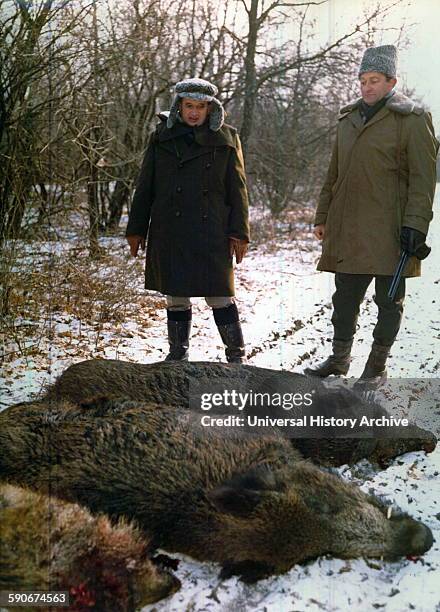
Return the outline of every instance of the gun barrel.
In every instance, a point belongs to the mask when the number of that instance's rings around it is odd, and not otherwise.
[[[404,269],[408,260],[410,256],[407,251],[402,251],[400,258],[392,279],[388,293],[388,297],[392,300],[394,300],[396,295],[398,286],[400,282]]]

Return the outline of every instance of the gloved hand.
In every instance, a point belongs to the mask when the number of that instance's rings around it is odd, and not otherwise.
[[[405,251],[411,255],[414,255],[419,248],[421,246],[425,243],[426,235],[418,230],[408,227],[404,226],[401,228],[401,232],[400,239],[401,249]]]
[[[126,239],[130,247],[130,252],[133,257],[137,257],[139,246],[144,252],[145,248],[145,240],[146,239],[141,236],[137,235],[129,235],[131,236],[126,236]]]

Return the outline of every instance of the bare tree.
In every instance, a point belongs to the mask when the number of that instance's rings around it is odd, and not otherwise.
[[[41,142],[42,123],[47,117],[46,113],[59,94],[56,84],[45,90],[41,87],[41,80],[51,72],[56,64],[66,60],[65,36],[72,27],[72,22],[56,32],[52,31],[51,24],[62,12],[66,3],[49,0],[39,2],[9,1],[3,2],[0,29],[0,51],[1,73],[0,102],[0,241],[18,235],[32,186],[42,174],[38,152],[48,143]],[[82,10],[78,10],[75,19],[81,18]]]
[[[239,0],[243,6],[247,17],[247,30],[244,65],[244,94],[243,115],[240,134],[244,150],[246,153],[253,126],[253,119],[257,96],[262,86],[267,82],[295,70],[302,64],[317,65],[330,54],[336,51],[369,27],[402,0],[397,0],[384,5],[379,3],[366,14],[354,28],[334,41],[313,52],[302,49],[303,53],[299,54],[295,42],[284,44],[283,48],[267,49],[264,44],[264,38],[270,28],[277,27],[281,23],[286,27],[289,22],[293,24],[297,23],[304,24],[304,19],[309,7],[325,4],[328,0],[297,2],[289,2],[281,0]],[[264,58],[258,64],[259,54]],[[301,27],[298,35],[302,36]]]
[[[96,15],[95,25],[84,22],[75,32],[76,44],[84,50],[76,64],[76,69],[66,74],[75,103],[64,105],[61,109],[66,131],[72,133],[74,142],[78,145],[82,161],[81,171],[84,178],[88,175],[89,195],[97,193],[99,202],[99,228],[111,231],[117,230],[124,205],[128,204],[140,160],[157,111],[168,107],[173,86],[176,81],[188,75],[202,76],[213,80],[228,91],[232,89],[237,63],[237,43],[225,26],[227,15],[226,4],[220,9],[211,2],[201,3],[194,0],[133,0],[124,5],[106,3]],[[100,110],[92,122],[93,108]],[[77,87],[78,73],[83,75]],[[95,125],[93,137],[90,129],[91,125]],[[94,93],[92,83],[98,83]],[[100,126],[98,139],[96,125]],[[97,46],[91,41],[99,39]],[[93,65],[97,66],[92,77]]]

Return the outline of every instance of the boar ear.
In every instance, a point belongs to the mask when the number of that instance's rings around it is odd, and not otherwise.
[[[281,488],[277,482],[275,475],[269,467],[265,465],[261,465],[250,469],[246,472],[236,475],[211,492],[209,496],[218,510],[238,516],[247,516],[252,512],[261,500],[265,491],[277,491]]]
[[[220,486],[209,493],[209,498],[212,502],[218,511],[240,517],[245,517],[251,514],[260,501],[262,496],[261,492],[248,489],[239,489],[229,486]]]
[[[284,484],[282,481],[278,481],[276,475],[270,467],[264,464],[251,468],[247,471],[235,475],[223,485],[232,487],[236,489],[250,489],[254,491],[279,491],[284,488]]]

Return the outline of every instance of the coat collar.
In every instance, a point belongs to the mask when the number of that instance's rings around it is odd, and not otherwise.
[[[228,146],[235,148],[236,144],[234,136],[234,132],[231,127],[225,124],[217,131],[212,131],[206,124],[202,126],[194,128],[195,138],[195,142],[201,146],[207,147]],[[168,128],[161,115],[160,114],[161,122],[158,127],[158,136],[159,142],[164,142],[169,141],[185,134],[189,130],[187,125],[180,123],[176,123],[172,128]]]
[[[360,131],[366,130],[389,114],[390,114],[390,111],[385,104],[380,110],[375,113],[368,123],[364,124],[364,122],[358,107],[356,107],[355,112],[351,112],[347,115],[352,124]]]
[[[383,116],[382,112],[386,109],[404,115],[408,115],[412,113],[420,115],[424,112],[423,108],[405,95],[399,92],[395,92],[395,94],[388,99],[383,109],[382,109],[376,114],[381,117]],[[353,111],[358,109],[362,100],[361,98],[344,107],[340,111],[340,119],[344,118]],[[367,125],[374,122],[374,116],[373,118]]]

